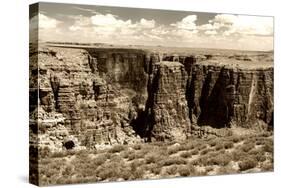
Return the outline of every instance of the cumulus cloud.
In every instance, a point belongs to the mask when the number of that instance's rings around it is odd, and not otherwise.
[[[138,24],[137,22],[137,26],[139,26],[143,28],[154,28],[155,26],[155,21],[153,20],[147,20],[143,18],[142,18]]]
[[[195,23],[195,22],[197,19],[197,15],[189,15],[187,16],[180,21],[175,23],[171,24],[171,26],[174,26],[180,29],[193,30],[195,30],[197,27]]]
[[[72,17],[74,23],[67,29],[74,32],[86,32],[91,33],[92,36],[98,36],[100,40],[104,39],[105,40],[110,40],[115,39],[116,43],[117,42],[122,39],[132,40],[136,39],[135,35],[142,35],[148,38],[158,39],[157,35],[154,35],[150,30],[155,28],[156,23],[155,20],[149,20],[142,18],[134,23],[130,19],[126,20],[121,20],[118,16],[110,14],[98,14],[90,17],[86,17],[81,15]],[[90,35],[89,36],[90,39]]]
[[[77,15],[73,16],[68,16],[71,24],[66,24],[53,18],[49,17],[42,13],[38,14],[39,20],[40,35],[43,39],[53,41],[57,40],[73,42],[98,42],[122,44],[166,45],[173,46],[204,47],[230,48],[241,49],[272,49],[273,43],[273,18],[269,17],[245,16],[239,15],[219,14],[202,24],[197,24],[198,19],[198,15],[188,15],[177,22],[166,24],[159,24],[153,19],[140,18],[134,22],[130,19],[123,19],[115,15],[109,13],[103,14],[94,11],[92,16]],[[256,45],[257,41],[263,41],[264,46]],[[30,20],[36,24],[36,16]],[[86,11],[90,12],[93,10],[87,9]]]
[[[56,28],[57,26],[60,22],[57,20],[53,18],[51,18],[41,13],[39,13],[39,28],[42,29],[49,29]]]
[[[93,16],[92,15],[91,20],[93,25],[96,26],[102,26],[119,27],[123,27],[127,26],[131,24],[131,20],[124,21],[120,19],[117,19],[116,16],[112,15],[113,14],[109,14],[103,15],[104,14],[101,14]]]
[[[273,33],[273,19],[272,17],[252,16],[237,15],[222,14],[218,14],[220,15],[216,15],[214,19],[209,21],[212,25],[214,27],[219,30],[223,30],[223,34],[227,36],[232,35],[230,34],[261,35],[272,35]]]
[[[217,33],[217,31],[213,30],[208,30],[204,32],[206,35],[216,35]]]

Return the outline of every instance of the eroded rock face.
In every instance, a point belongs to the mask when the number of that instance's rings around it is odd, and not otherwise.
[[[46,132],[39,137],[39,142],[50,143],[54,149],[63,149],[65,141],[74,143],[74,147],[84,147],[91,148],[106,147],[116,143],[127,144],[144,141],[159,141],[187,139],[192,132],[193,125],[219,127],[241,126],[252,128],[256,126],[265,127],[273,123],[273,64],[271,54],[266,53],[246,55],[235,55],[180,53],[163,53],[155,51],[131,49],[99,48],[83,49],[71,48],[47,47],[40,48],[38,53],[30,54],[35,63],[38,55],[38,71],[36,64],[31,63],[30,78],[30,113],[34,114],[39,109],[35,106],[40,106],[40,113],[45,115],[40,123],[33,123],[34,134],[36,126],[46,127]],[[65,135],[53,136],[51,142],[49,137],[57,127],[65,131]],[[61,117],[51,126],[46,126],[46,122],[55,117]]]
[[[188,97],[190,117],[191,121],[203,125],[211,125],[218,128],[231,126],[231,124],[241,126],[249,127],[254,125],[257,120],[262,120],[268,125],[272,119],[273,109],[273,68],[258,69],[242,69],[238,68],[200,65],[200,64],[193,67],[191,80],[189,82]]]
[[[183,65],[181,63],[175,62],[162,61],[155,64],[153,70],[152,78],[152,82],[150,90],[151,91],[152,105],[150,106],[151,116],[151,136],[159,141],[170,140],[182,140],[186,139],[187,132],[190,132],[190,122],[188,116],[188,111],[187,102],[185,97],[186,87],[186,83],[187,75]]]

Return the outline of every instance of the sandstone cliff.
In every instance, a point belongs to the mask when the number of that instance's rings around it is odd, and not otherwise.
[[[59,151],[67,140],[74,140],[75,147],[95,148],[110,145],[117,143],[128,144],[137,142],[158,140],[159,141],[188,139],[194,126],[202,126],[206,125],[216,128],[239,126],[250,128],[268,129],[268,125],[273,127],[273,66],[272,53],[253,53],[247,54],[230,52],[221,54],[200,52],[164,52],[157,50],[110,48],[83,48],[44,47],[39,49],[38,53],[31,54],[30,75],[30,101],[31,131],[36,134],[38,130],[45,130],[41,134],[46,136],[39,137],[39,143]],[[52,129],[61,129],[57,136]],[[53,141],[46,141],[47,137]],[[36,63],[38,55],[38,68]],[[35,118],[39,118],[36,124]]]

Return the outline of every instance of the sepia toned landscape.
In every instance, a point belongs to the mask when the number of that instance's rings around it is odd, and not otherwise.
[[[83,35],[81,31],[73,31],[81,34],[81,43],[67,36],[59,41],[55,36],[59,31],[53,33],[54,40],[44,39],[47,29],[54,21],[47,22],[45,17],[41,16],[44,27],[37,26],[37,40],[30,43],[30,91],[30,182],[42,186],[60,184],[83,183],[153,179],[193,176],[217,175],[273,171],[274,162],[273,153],[273,114],[274,110],[273,95],[273,85],[274,70],[273,47],[270,42],[273,33],[267,34],[267,29],[258,28],[260,33],[254,33],[252,25],[247,31],[236,30],[241,38],[254,35],[261,45],[247,46],[247,49],[239,49],[240,41],[236,40],[237,32],[233,39],[233,50],[222,44],[212,47],[212,41],[216,34],[209,36],[211,42],[203,43],[207,47],[197,46],[189,41],[187,46],[168,43],[175,31],[170,30],[177,26],[189,31],[193,28],[198,28],[198,40],[204,39],[202,32],[203,25],[195,26],[185,20],[171,24],[165,28],[164,24],[158,27],[153,24],[153,28],[145,28],[141,33],[149,32],[153,29],[167,30],[166,36],[168,45],[162,42],[157,43],[157,39],[139,45],[139,42],[127,44],[119,41],[114,42],[113,34],[120,31],[120,38],[122,38],[122,28],[138,30],[142,22],[153,23],[148,20],[140,22],[126,21],[128,27],[117,21],[119,27],[105,37],[113,38],[111,42],[99,35],[105,42],[93,42],[90,35]],[[224,29],[215,32],[234,32],[233,28],[225,31],[225,27],[235,26],[234,22],[220,26]],[[97,32],[98,25],[95,18],[102,20],[99,14],[91,18]],[[94,6],[87,9],[80,7],[79,11],[102,11]],[[105,29],[108,18],[99,26]],[[84,42],[83,36],[89,37],[89,42]],[[231,36],[224,34],[225,40],[229,40]],[[42,5],[42,14],[47,11]],[[131,36],[126,32],[129,42]],[[66,3],[59,6],[67,7]],[[33,24],[30,29],[36,28]],[[55,28],[62,27],[58,24]],[[170,15],[176,14],[170,11]]]

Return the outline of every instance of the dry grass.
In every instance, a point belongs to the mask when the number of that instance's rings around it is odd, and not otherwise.
[[[139,144],[131,146],[116,145],[109,149],[94,151],[78,151],[50,153],[47,149],[42,149],[39,168],[40,172],[40,185],[46,185],[90,182],[109,181],[130,180],[151,178],[183,176],[193,176],[213,174],[226,174],[251,171],[255,170],[260,171],[273,171],[273,138],[265,134],[261,135],[248,137],[242,136],[241,137],[233,135],[229,137],[219,138],[189,140],[182,143],[157,143]]]

